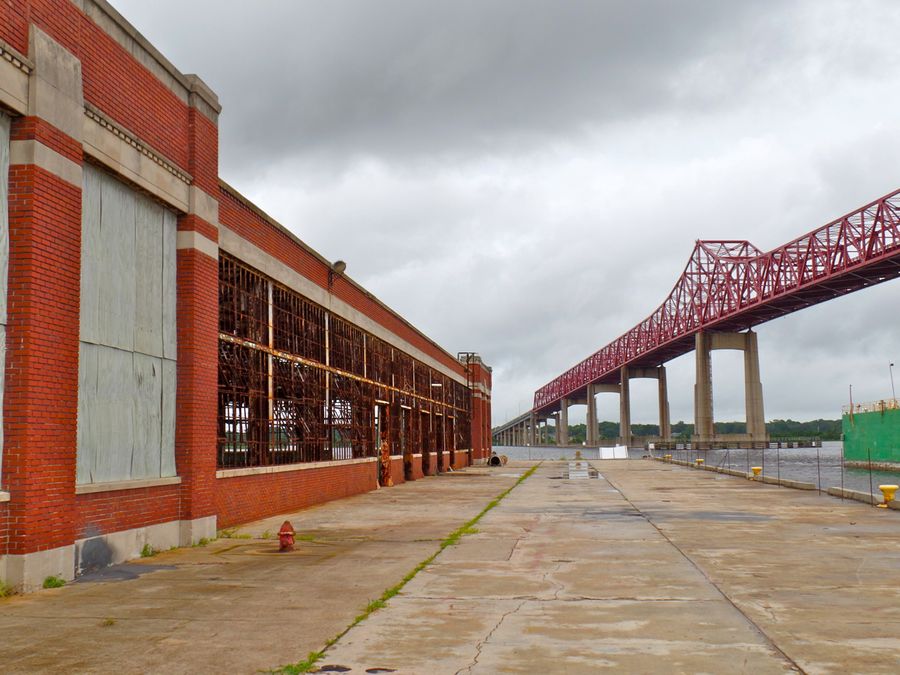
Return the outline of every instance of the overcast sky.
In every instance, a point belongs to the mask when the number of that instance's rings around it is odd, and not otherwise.
[[[899,187],[900,2],[814,0],[793,2],[649,1],[334,1],[112,0],[116,7],[183,72],[196,72],[218,93],[221,103],[220,174],[327,258],[346,260],[348,273],[451,352],[477,350],[494,369],[494,424],[530,408],[534,390],[636,324],[665,299],[698,239],[748,239],[766,251]],[[766,418],[837,418],[852,383],[856,402],[890,396],[889,361],[900,363],[900,282],[890,282],[758,327]],[[722,421],[744,419],[741,353],[714,352],[715,419]],[[693,354],[669,362],[671,420],[693,420]],[[633,422],[656,422],[655,381],[633,381]],[[618,420],[617,398],[598,396],[600,419]]]

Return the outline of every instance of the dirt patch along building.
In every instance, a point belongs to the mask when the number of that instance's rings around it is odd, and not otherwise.
[[[24,0],[0,5],[0,342],[5,348],[0,466],[0,581],[28,590],[54,574],[67,579],[84,570],[137,556],[145,544],[157,549],[196,542],[223,527],[412,479],[483,460],[490,452],[490,370],[475,353],[449,354],[218,177],[218,99],[199,77],[180,73],[104,0]],[[380,453],[386,443],[390,457],[388,471],[381,471]]]

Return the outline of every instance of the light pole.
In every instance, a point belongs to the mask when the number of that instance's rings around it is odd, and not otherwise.
[[[896,400],[896,395],[894,385],[893,373],[892,370],[894,366],[894,363],[890,363],[889,366],[890,378],[891,382],[892,394],[892,399]]]

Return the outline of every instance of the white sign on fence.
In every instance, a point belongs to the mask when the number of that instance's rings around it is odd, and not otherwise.
[[[622,459],[628,459],[628,450],[627,446],[621,445],[617,445],[613,447],[603,447],[599,448],[601,460]]]

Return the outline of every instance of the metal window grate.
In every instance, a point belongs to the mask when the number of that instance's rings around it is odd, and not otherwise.
[[[467,388],[265,276],[222,252],[219,261],[219,304],[218,464],[221,468],[262,466],[377,456],[380,440],[387,440],[393,453],[449,451],[468,446],[469,413]]]

